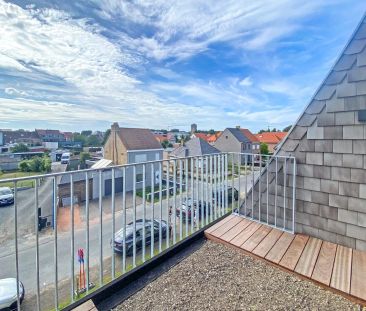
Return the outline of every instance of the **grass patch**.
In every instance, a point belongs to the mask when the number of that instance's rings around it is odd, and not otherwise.
[[[15,172],[10,172],[0,173],[0,186],[3,187],[8,187],[13,188],[15,183],[11,182],[2,183],[1,180],[8,179],[10,179],[24,177],[38,175],[41,173],[37,172],[23,172],[17,171]],[[35,181],[33,180],[23,180],[25,181],[21,181],[17,182],[17,187],[32,187],[33,189]]]

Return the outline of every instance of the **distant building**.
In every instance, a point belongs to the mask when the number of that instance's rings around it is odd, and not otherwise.
[[[193,133],[197,132],[197,124],[191,124],[191,134],[195,134]]]
[[[248,129],[241,128],[238,126],[234,128],[226,128],[218,138],[214,144],[214,146],[222,152],[246,153],[248,155],[241,155],[241,163],[244,164],[246,160],[250,164],[252,160],[252,154],[256,155],[260,153],[260,143],[256,136],[251,133]],[[253,159],[256,159],[255,155]]]
[[[268,145],[269,153],[274,153],[275,150],[277,145],[284,139],[287,134],[287,132],[264,132],[262,133],[254,135],[256,136],[256,138],[261,142],[259,143],[264,143]]]
[[[176,148],[170,153],[170,157],[173,158],[181,158],[193,156],[201,156],[220,153],[220,151],[216,148],[212,146],[204,140],[200,138],[194,137],[192,139],[185,143],[185,145],[180,146]]]
[[[9,144],[18,144],[22,143],[30,146],[39,145],[43,142],[42,141],[41,139],[35,131],[26,131],[22,130],[10,131],[1,130],[0,133],[0,146],[3,146]]]
[[[191,137],[192,138],[197,137],[195,138],[199,138],[207,142],[208,142],[209,138],[209,136],[207,134],[203,133],[198,133],[196,132],[192,134]]]
[[[48,130],[39,129],[37,129],[35,130],[40,139],[44,142],[61,142],[66,140],[64,134],[62,133],[58,130],[52,130],[46,129]]]

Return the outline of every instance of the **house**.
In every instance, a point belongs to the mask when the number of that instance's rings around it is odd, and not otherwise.
[[[163,158],[163,149],[160,143],[156,139],[152,132],[148,129],[134,128],[120,128],[118,123],[114,123],[111,128],[111,132],[104,146],[104,159],[112,161],[113,165],[120,165],[162,160]],[[146,185],[151,185],[151,170],[153,170],[155,175],[155,181],[157,181],[159,177],[159,163],[146,165],[146,173],[145,177]],[[131,191],[133,188],[133,169],[131,166],[126,169],[126,191]],[[136,185],[137,189],[142,188],[143,169],[142,165],[136,165]],[[118,169],[116,172],[116,182],[122,182],[122,170]],[[107,186],[110,182],[110,176],[108,174],[104,176],[106,188],[108,190]]]
[[[256,138],[261,142],[259,143],[264,143],[268,145],[269,153],[273,154],[277,145],[284,139],[287,134],[287,132],[262,132],[264,133],[256,134],[255,133]]]
[[[34,131],[29,131],[19,130],[15,131],[7,130],[1,130],[0,133],[0,146],[11,144],[17,144],[21,143],[25,144],[29,146],[41,145],[42,141],[38,134]]]
[[[176,148],[170,153],[169,157],[175,159],[173,158],[178,158],[191,157],[193,156],[198,157],[208,155],[217,154],[221,152],[201,138],[194,137],[184,144]],[[199,160],[198,165],[198,167],[201,167],[201,160]],[[206,164],[205,162],[204,165]]]
[[[66,140],[64,134],[62,133],[58,130],[51,130],[47,129],[47,130],[40,129],[36,129],[35,131],[39,137],[43,142],[61,142]]]
[[[250,154],[260,154],[260,143],[256,136],[251,133],[248,129],[241,128],[238,126],[234,128],[226,128],[218,138],[213,146],[222,152],[229,152],[244,153],[249,154],[240,158],[241,163],[244,164],[246,159],[247,163],[249,163],[252,161],[252,157]],[[239,159],[236,160],[239,161]]]
[[[213,134],[209,134],[208,136],[208,138],[207,142],[211,144],[214,144],[219,136],[221,135],[222,131],[220,131]]]

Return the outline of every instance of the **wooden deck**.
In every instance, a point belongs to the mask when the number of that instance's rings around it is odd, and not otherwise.
[[[286,270],[313,281],[322,286],[335,291],[349,298],[358,303],[366,305],[366,252],[363,252],[321,240],[301,234],[292,234],[233,215],[232,214],[206,230],[205,235],[208,239],[233,247],[247,254],[261,259],[278,267]]]

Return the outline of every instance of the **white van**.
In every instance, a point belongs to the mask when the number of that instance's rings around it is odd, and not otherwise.
[[[63,153],[61,157],[61,164],[69,164],[70,162],[70,155],[71,157],[70,153]]]

